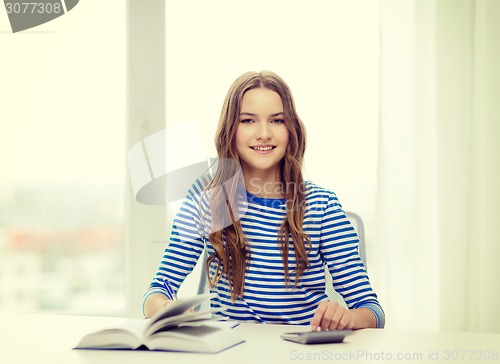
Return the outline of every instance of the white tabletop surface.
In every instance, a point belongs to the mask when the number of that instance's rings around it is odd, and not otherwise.
[[[141,364],[154,363],[231,363],[238,364],[251,363],[264,364],[334,362],[341,363],[410,362],[427,363],[500,363],[500,334],[447,332],[400,331],[371,329],[359,330],[346,337],[343,343],[337,344],[304,345],[281,340],[280,333],[305,330],[307,328],[277,325],[242,324],[233,329],[235,333],[247,341],[218,354],[199,354],[164,352],[101,350],[72,350],[82,336],[94,330],[125,320],[118,318],[48,315],[0,314],[0,363],[48,363],[52,364],[93,363],[137,363]]]

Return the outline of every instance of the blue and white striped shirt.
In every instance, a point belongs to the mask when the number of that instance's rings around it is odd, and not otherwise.
[[[247,193],[248,201],[246,212],[240,219],[247,245],[251,252],[251,259],[246,269],[243,297],[232,302],[227,277],[223,276],[211,291],[217,295],[211,302],[214,317],[241,321],[280,324],[309,325],[319,303],[326,300],[324,268],[325,263],[333,279],[333,287],[343,297],[349,309],[365,307],[375,314],[378,327],[384,327],[385,315],[370,284],[365,268],[358,252],[358,236],[345,214],[334,192],[309,182],[305,182],[306,208],[303,224],[304,232],[311,238],[312,248],[308,254],[309,265],[300,278],[297,286],[293,287],[296,265],[293,244],[290,244],[289,260],[290,284],[285,284],[285,274],[277,238],[281,224],[286,215],[285,199],[262,198]],[[197,181],[176,216],[171,233],[170,242],[165,251],[158,270],[144,297],[144,301],[152,293],[160,293],[172,298],[165,288],[164,280],[168,280],[173,290],[177,291],[187,275],[192,271],[205,247],[209,255],[215,252],[199,214],[200,199],[203,183]],[[216,261],[209,268],[211,278],[215,275]]]

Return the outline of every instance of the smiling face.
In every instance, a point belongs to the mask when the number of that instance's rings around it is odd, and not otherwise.
[[[246,177],[255,176],[265,177],[276,176],[276,181],[280,180],[279,170],[280,163],[284,156],[288,145],[289,133],[284,121],[284,112],[282,100],[277,92],[261,87],[247,90],[243,97],[240,110],[238,126],[236,132],[236,148],[241,164],[244,173]]]

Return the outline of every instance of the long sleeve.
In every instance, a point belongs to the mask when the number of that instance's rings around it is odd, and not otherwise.
[[[188,274],[193,270],[204,248],[203,234],[203,230],[201,226],[199,212],[199,206],[196,196],[199,196],[199,190],[201,186],[193,185],[194,192],[190,191],[176,215],[174,220],[168,245],[165,250],[156,273],[143,298],[143,307],[146,300],[150,295],[157,293],[165,295],[170,299],[174,299],[165,288],[165,280],[167,280],[174,291],[176,293]]]

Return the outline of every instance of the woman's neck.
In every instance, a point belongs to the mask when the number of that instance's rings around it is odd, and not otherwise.
[[[267,171],[257,172],[243,171],[246,189],[250,193],[256,196],[267,198],[284,198],[284,190],[280,175],[279,170],[268,172]]]

